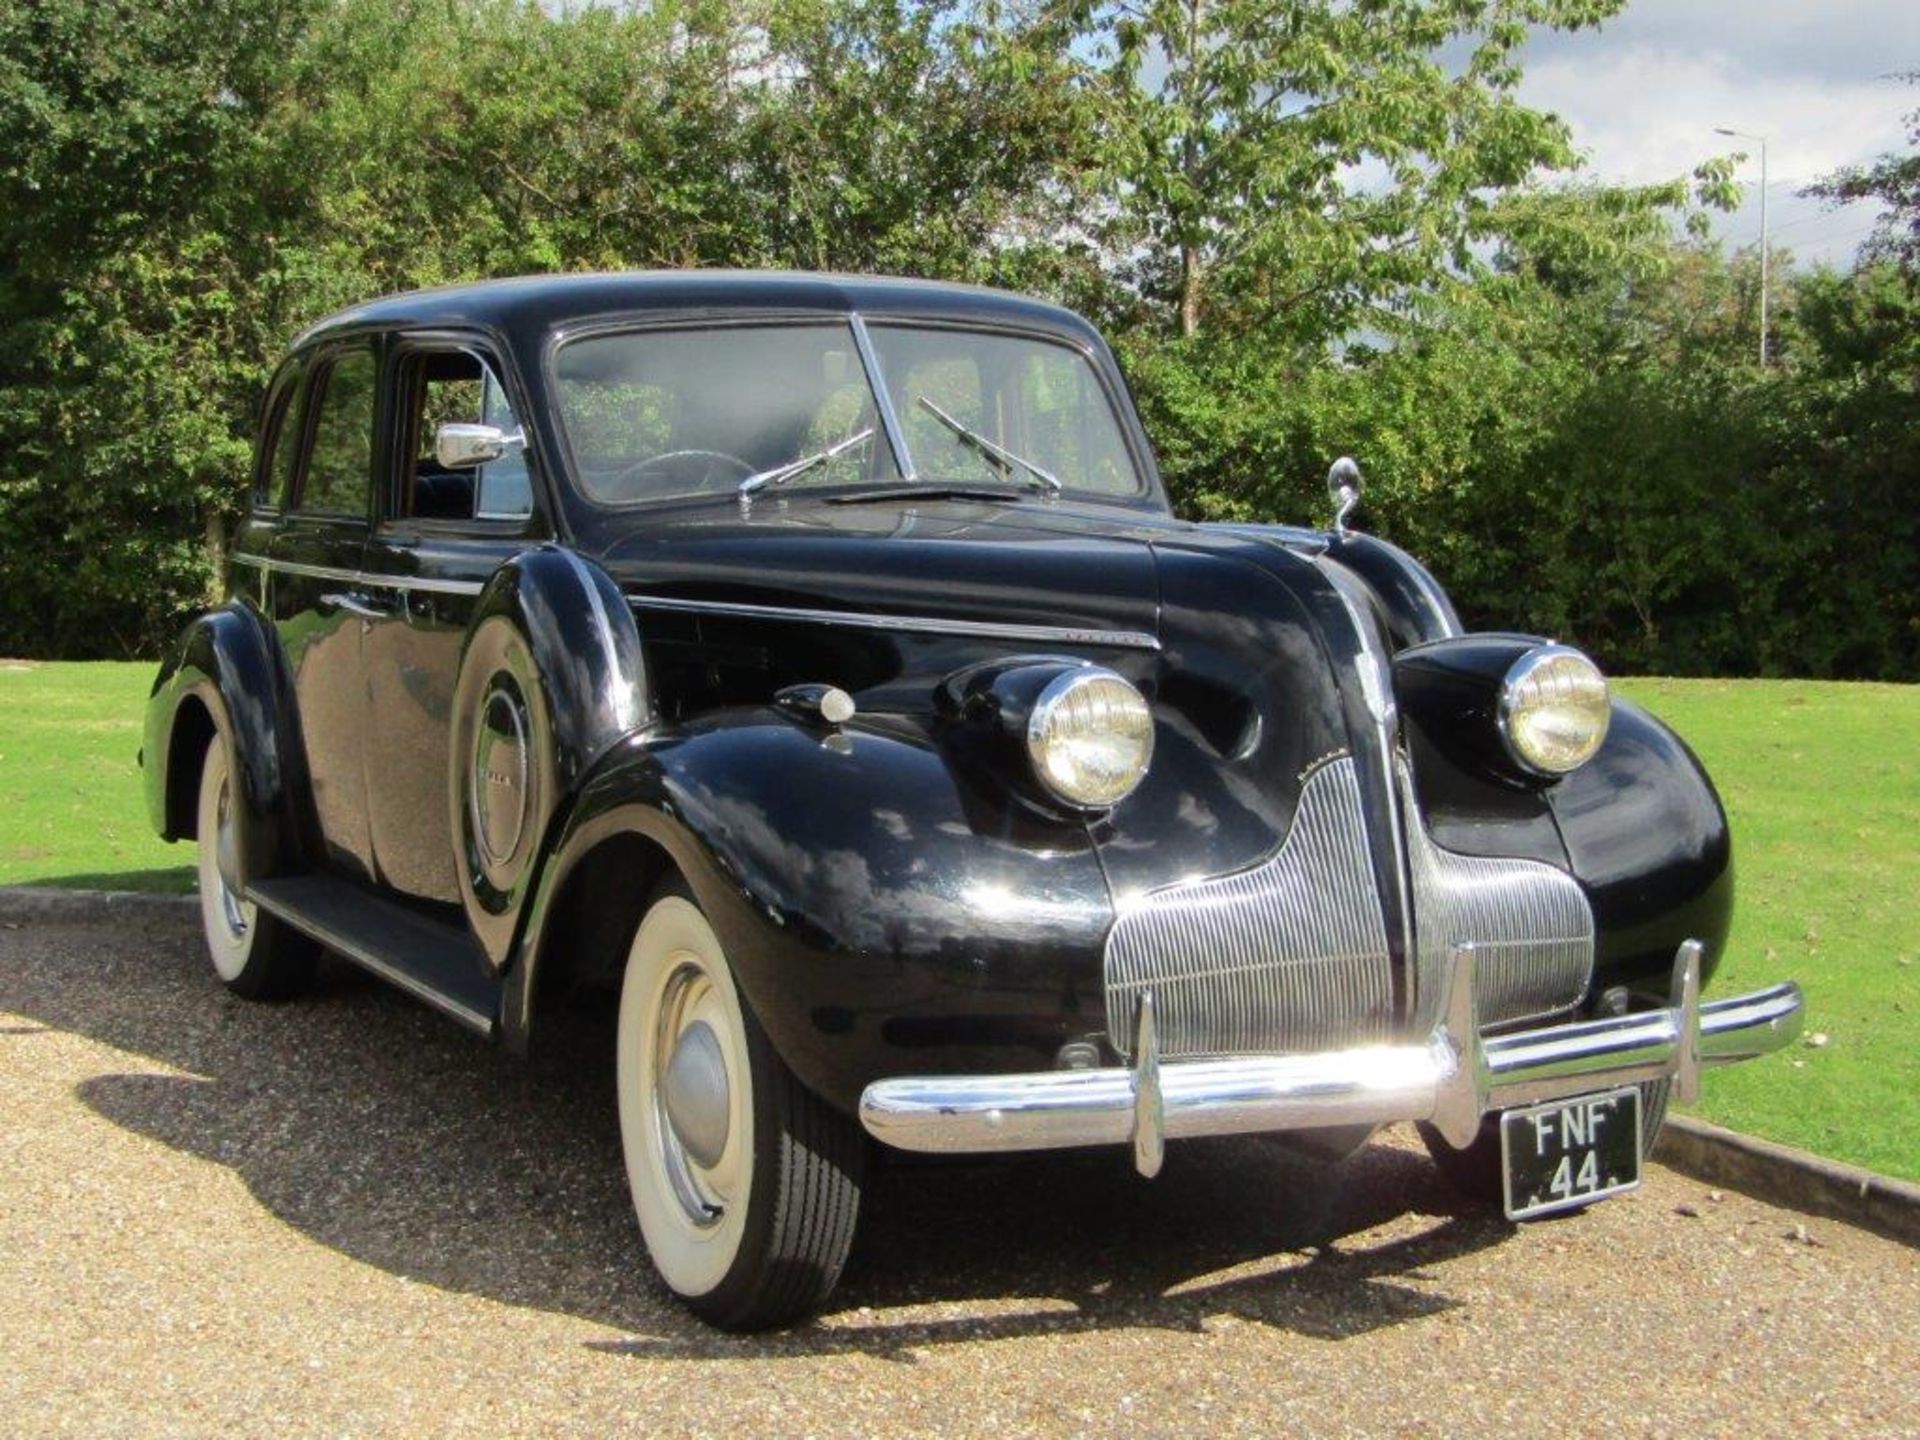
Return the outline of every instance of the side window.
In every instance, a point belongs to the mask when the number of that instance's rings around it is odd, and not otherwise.
[[[281,383],[270,393],[268,418],[264,433],[263,452],[255,474],[254,504],[256,508],[274,508],[288,503],[292,479],[299,450],[300,413],[299,396],[305,366],[295,364],[282,372]]]
[[[517,520],[532,514],[532,492],[523,446],[512,446],[498,459],[477,467],[453,469],[440,465],[435,452],[438,427],[451,423],[491,425],[514,437],[522,428],[492,367],[470,351],[420,353],[408,362],[410,410],[406,427],[406,476],[397,503],[399,515],[430,519]]]
[[[303,512],[358,517],[366,514],[371,484],[377,368],[374,353],[364,349],[341,353],[320,376],[309,403],[316,408],[312,444],[298,509]]]

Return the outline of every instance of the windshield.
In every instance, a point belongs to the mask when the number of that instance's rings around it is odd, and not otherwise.
[[[836,322],[638,329],[584,337],[561,346],[554,365],[558,407],[580,487],[595,501],[617,505],[698,495],[869,483],[991,484],[1133,496],[1143,489],[1105,391],[1089,360],[1064,344],[1005,334],[902,324],[874,324],[872,348],[905,442],[906,455],[894,453],[850,324]]]

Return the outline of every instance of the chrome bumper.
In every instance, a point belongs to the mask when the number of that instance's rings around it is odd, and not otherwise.
[[[1158,1173],[1166,1139],[1414,1121],[1429,1121],[1455,1146],[1471,1142],[1485,1113],[1627,1083],[1672,1078],[1678,1102],[1697,1099],[1701,1068],[1755,1057],[1787,1046],[1803,1028],[1803,994],[1794,982],[1703,1004],[1700,998],[1701,944],[1689,940],[1677,953],[1669,1008],[1481,1038],[1473,1003],[1473,946],[1456,948],[1440,1020],[1424,1041],[1309,1054],[1251,1055],[1161,1063],[1151,994],[1143,995],[1135,1019],[1134,1067],[1002,1075],[894,1078],[869,1084],[861,1097],[860,1120],[873,1137],[903,1150],[942,1153],[998,1152],[1130,1143],[1141,1174]]]

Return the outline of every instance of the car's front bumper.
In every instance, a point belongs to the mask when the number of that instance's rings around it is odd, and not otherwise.
[[[1246,1055],[1162,1062],[1158,1054],[1152,998],[1144,995],[1135,1022],[1134,1066],[1000,1075],[893,1078],[867,1085],[859,1107],[862,1124],[878,1140],[904,1150],[941,1153],[999,1152],[1131,1143],[1142,1174],[1158,1172],[1166,1139],[1419,1121],[1431,1122],[1455,1146],[1471,1142],[1485,1113],[1628,1083],[1672,1078],[1676,1100],[1696,1099],[1700,1069],[1766,1054],[1790,1043],[1802,1031],[1804,998],[1793,982],[1704,1004],[1699,1000],[1701,945],[1690,941],[1677,953],[1670,1007],[1482,1038],[1473,1012],[1473,947],[1456,949],[1441,1020],[1424,1040],[1317,1053]]]

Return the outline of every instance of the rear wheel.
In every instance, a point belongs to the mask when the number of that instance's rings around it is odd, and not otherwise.
[[[633,939],[624,976],[618,1025],[616,1074],[623,1147],[633,1202],[653,1265],[669,1288],[702,1319],[732,1331],[763,1329],[795,1320],[818,1308],[836,1283],[851,1246],[858,1210],[863,1141],[848,1119],[827,1107],[789,1072],[740,998],[724,950],[699,906],[678,887],[664,890],[648,909]]]
[[[287,999],[303,990],[311,980],[319,947],[244,897],[242,858],[245,854],[243,813],[225,739],[217,734],[209,746],[202,768],[197,812],[198,878],[204,936],[215,971],[230,990],[251,1000]]]
[[[1456,1191],[1472,1199],[1489,1202],[1504,1202],[1504,1182],[1498,1114],[1486,1116],[1475,1139],[1465,1148],[1455,1148],[1432,1126],[1422,1123],[1417,1127],[1430,1155]],[[1651,1154],[1665,1117],[1671,1085],[1669,1079],[1642,1083],[1642,1161]]]

